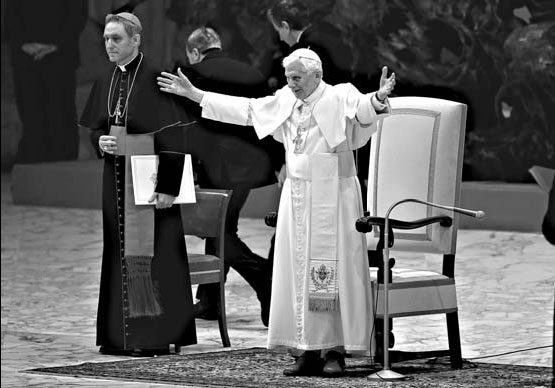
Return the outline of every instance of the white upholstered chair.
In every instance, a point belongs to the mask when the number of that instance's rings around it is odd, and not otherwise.
[[[391,97],[392,114],[380,122],[378,129],[371,140],[366,216],[357,221],[357,229],[366,234],[371,265],[383,266],[383,233],[380,247],[380,231],[384,232],[384,218],[389,208],[397,202],[410,198],[450,206],[459,206],[467,105],[451,101],[421,97]],[[460,368],[462,364],[455,279],[454,272],[457,235],[458,213],[409,201],[391,210],[389,228],[390,251],[394,255],[397,251],[435,253],[443,256],[443,268],[432,270],[427,268],[420,271],[402,268],[402,262],[395,263],[391,269],[388,296],[388,326],[392,326],[393,318],[399,317],[442,313],[446,315],[449,346],[447,350],[404,354],[394,351],[389,353],[393,362],[409,358],[450,355],[452,368]],[[382,343],[384,310],[383,271],[378,275],[382,283],[374,294],[377,309],[376,332],[378,336],[378,347]],[[391,332],[388,336],[391,348],[394,338]]]

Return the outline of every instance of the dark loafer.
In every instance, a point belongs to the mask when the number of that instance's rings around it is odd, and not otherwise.
[[[132,349],[119,349],[106,346],[101,346],[99,352],[105,355],[127,356],[136,357],[151,357],[165,355],[169,355],[170,353],[169,346],[165,347],[149,349],[142,349],[138,348]]]
[[[324,366],[322,370],[322,375],[326,377],[339,377],[345,375],[345,362],[343,354],[335,351],[331,351],[326,354],[326,358]]]
[[[322,371],[322,359],[320,358],[319,351],[305,351],[296,360],[295,364],[285,369],[282,373],[286,376],[318,376]]]
[[[100,345],[99,353],[106,355],[126,356],[130,356],[131,354],[131,350],[127,350],[115,348],[103,345],[101,347]]]
[[[167,347],[148,349],[144,349],[136,348],[132,350],[131,349],[130,356],[135,357],[153,357],[165,355],[169,355],[170,353],[169,346]]]

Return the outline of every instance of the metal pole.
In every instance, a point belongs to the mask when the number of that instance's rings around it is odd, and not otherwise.
[[[384,294],[384,312],[383,317],[384,321],[383,330],[383,361],[382,370],[369,375],[366,379],[373,380],[379,380],[384,381],[393,380],[403,380],[405,376],[390,370],[389,359],[389,298],[388,296],[389,286],[389,222],[390,214],[394,207],[405,202],[414,202],[451,211],[481,219],[486,215],[483,211],[475,211],[456,207],[437,204],[412,198],[408,198],[397,202],[390,206],[386,213],[384,223],[385,230],[384,233],[384,284],[383,288]],[[379,293],[379,284],[377,293]]]
[[[389,296],[388,298],[389,285],[389,216],[392,210],[399,202],[391,206],[386,213],[384,225],[385,229],[384,234],[384,284],[383,288],[384,292],[384,311],[383,318],[384,322],[383,327],[383,361],[382,370],[372,374],[367,377],[370,380],[401,380],[405,378],[405,376],[391,370],[389,364]],[[378,286],[378,295],[379,293],[379,284]]]

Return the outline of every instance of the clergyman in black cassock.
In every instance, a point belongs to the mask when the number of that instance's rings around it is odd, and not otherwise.
[[[81,125],[91,129],[91,139],[100,157],[104,157],[103,188],[103,237],[104,241],[97,323],[97,344],[105,354],[154,355],[168,353],[170,343],[179,346],[197,343],[187,255],[179,206],[171,204],[179,192],[185,157],[184,153],[183,124],[190,122],[185,113],[176,109],[175,103],[156,88],[156,72],[148,66],[143,54],[139,52],[140,38],[140,20],[130,13],[108,15],[104,35],[106,49],[111,61],[116,63],[115,68],[95,82],[80,121]],[[130,157],[138,154],[156,154],[159,158],[156,187],[157,205],[135,205],[131,178]],[[117,135],[118,149],[113,148],[115,143],[109,140],[108,134]],[[161,206],[163,198],[174,198]]]

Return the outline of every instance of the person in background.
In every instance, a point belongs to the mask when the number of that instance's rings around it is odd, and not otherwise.
[[[351,70],[353,63],[353,55],[350,49],[341,39],[341,32],[334,26],[321,20],[315,20],[308,3],[304,0],[277,0],[267,11],[268,19],[279,36],[280,40],[286,44],[290,49],[285,55],[299,48],[309,48],[317,53],[321,59],[323,67],[326,71],[326,81],[333,85],[340,83],[354,82]],[[279,86],[285,84],[284,78]],[[278,75],[283,76],[283,72]]]
[[[545,216],[542,222],[542,232],[546,239],[548,241],[555,246],[555,178],[548,196],[548,205]]]
[[[252,124],[259,138],[270,135],[283,144],[286,154],[286,170],[278,212],[268,339],[268,348],[285,348],[300,354],[293,365],[284,370],[286,376],[312,375],[339,376],[345,373],[344,353],[352,352],[370,353],[373,311],[365,237],[355,230],[355,220],[363,214],[362,198],[354,163],[353,150],[365,144],[375,129],[381,113],[389,112],[388,98],[395,84],[395,75],[387,76],[387,67],[383,67],[379,91],[363,95],[351,84],[330,85],[323,81],[322,61],[314,51],[302,48],[296,50],[284,59],[283,64],[288,85],[270,96],[259,98],[236,97],[205,91],[194,86],[180,70],[175,74],[164,72],[157,78],[160,90],[186,97],[200,104],[204,118],[246,126]]]
[[[76,71],[79,64],[79,36],[85,26],[88,15],[88,2],[84,0],[46,0],[42,1],[24,0],[7,0],[5,18],[7,38],[10,46],[17,108],[22,125],[22,136],[19,142],[15,163],[24,164],[77,159],[79,154],[79,135],[75,100],[76,88]]]
[[[179,206],[172,205],[179,194],[185,159],[183,129],[176,124],[192,122],[184,112],[180,112],[172,99],[158,90],[155,83],[156,73],[148,64],[140,49],[142,28],[141,22],[134,14],[124,12],[107,16],[103,35],[108,59],[115,64],[113,70],[103,75],[94,83],[80,122],[82,126],[91,129],[91,140],[100,157],[104,159],[102,208],[103,212],[103,249],[97,321],[97,342],[101,353],[136,356],[152,356],[170,353],[170,343],[178,347],[196,343],[196,334],[191,287],[185,242]],[[159,160],[154,191],[150,199],[152,206],[135,205],[131,176],[131,155],[156,154]]]
[[[549,193],[547,210],[542,222],[542,232],[547,241],[554,245],[555,245],[555,179],[554,179]],[[552,354],[552,361],[553,375],[555,378],[555,347]],[[553,332],[553,340],[555,343],[555,301],[554,304]]]
[[[195,114],[198,125],[187,128],[186,135],[186,143],[189,151],[197,161],[196,168],[198,183],[201,188],[226,189],[233,190],[226,219],[225,264],[226,274],[232,267],[244,278],[255,291],[261,305],[261,318],[264,325],[268,326],[271,287],[272,263],[254,253],[238,236],[238,224],[240,213],[252,188],[273,184],[276,180],[274,170],[279,169],[283,162],[283,148],[274,140],[269,138],[260,142],[252,128],[238,130],[237,126],[202,118],[200,107],[188,99],[180,98],[180,103],[187,111]],[[252,97],[261,97],[268,93],[265,79],[260,72],[250,65],[229,57],[222,49],[222,42],[218,33],[211,27],[201,27],[194,30],[188,37],[185,49],[190,66],[183,68],[188,77],[205,90],[233,95]],[[205,319],[218,319],[216,306],[219,296],[219,285],[206,284],[198,286],[197,293],[199,301],[196,305],[197,317]],[[215,253],[216,241],[208,240],[206,246],[207,253]]]

